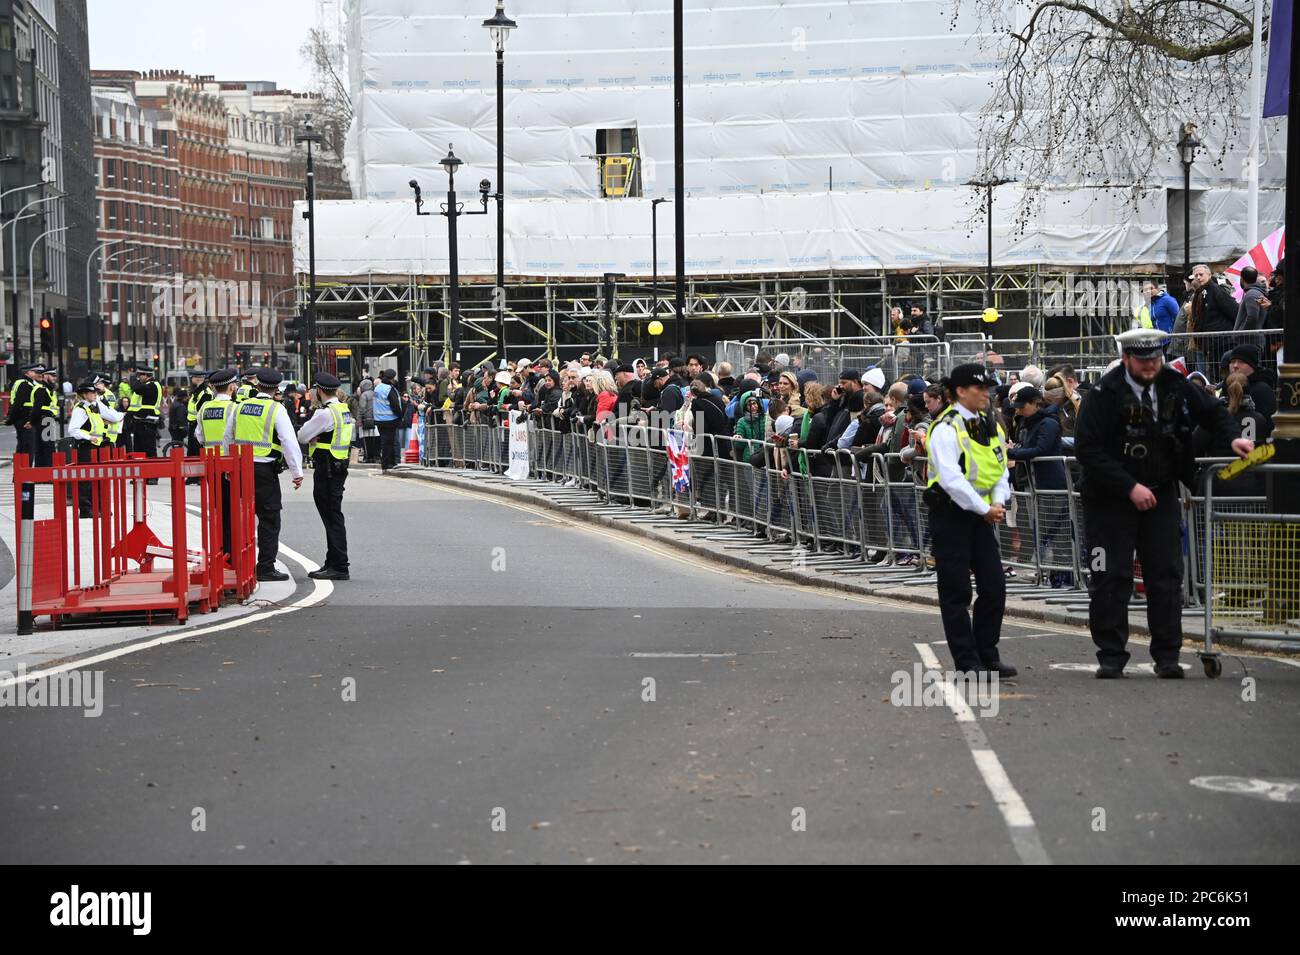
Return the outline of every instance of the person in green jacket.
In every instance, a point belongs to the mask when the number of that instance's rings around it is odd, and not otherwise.
[[[768,436],[768,418],[763,409],[760,394],[756,391],[749,391],[741,397],[739,404],[741,411],[734,430],[733,454],[738,461],[749,461],[754,454],[762,450],[762,445]]]

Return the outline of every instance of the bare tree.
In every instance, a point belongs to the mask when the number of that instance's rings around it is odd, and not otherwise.
[[[324,139],[324,144],[335,156],[342,157],[345,139],[353,117],[352,101],[344,73],[344,55],[339,43],[322,30],[312,28],[300,51],[303,58],[313,69],[313,93],[320,97],[321,106],[318,120],[313,124]]]
[[[1215,161],[1220,163],[1236,132],[1235,115],[1244,113],[1253,31],[1251,0],[1037,0],[1009,4],[1004,0],[954,0],[954,17],[965,5],[988,27],[1001,68],[979,120],[977,180],[1012,178],[1031,186],[1064,181],[1131,189],[1135,198],[1152,185],[1157,163],[1172,157],[1183,121],[1198,122],[1201,136],[1220,143]],[[1026,189],[1016,222],[1023,227],[1032,213],[1036,189]]]

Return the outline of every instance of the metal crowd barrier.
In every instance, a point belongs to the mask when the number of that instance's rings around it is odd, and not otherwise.
[[[1204,576],[1207,590],[1204,601],[1205,647],[1202,658],[1207,676],[1216,677],[1222,672],[1214,640],[1224,636],[1280,640],[1300,639],[1300,513],[1267,513],[1267,503],[1257,498],[1223,497],[1222,489],[1216,497],[1214,468],[1207,471],[1203,485]],[[1260,476],[1300,474],[1300,464],[1262,464],[1251,470]]]
[[[691,480],[685,489],[677,490],[663,432],[633,418],[586,430],[557,430],[529,422],[530,480],[594,492],[605,507],[627,514],[637,523],[677,525],[685,518],[716,526],[720,545],[759,551],[777,562],[827,567],[846,574],[865,573],[890,584],[932,586],[935,578],[927,508],[923,501],[923,457],[907,468],[899,455],[873,453],[862,461],[847,451],[794,449],[732,437],[697,436],[690,455]],[[1263,497],[1210,497],[1184,494],[1185,606],[1211,611],[1206,582],[1215,603],[1215,634],[1267,633],[1261,598],[1246,603],[1258,619],[1248,627],[1242,624],[1243,608],[1226,608],[1235,593],[1260,595],[1261,581],[1272,581],[1254,559],[1242,559],[1243,547],[1268,544],[1274,565],[1289,568],[1289,599],[1300,603],[1300,571],[1296,570],[1300,528],[1294,517],[1263,514]],[[1004,565],[1014,571],[1007,592],[1020,597],[1060,604],[1086,605],[1089,573],[1077,460],[1066,455],[1016,462],[1023,476],[1014,486],[1007,521],[997,527]],[[500,473],[505,470],[505,429],[495,425],[456,425],[428,423],[425,443],[429,466]],[[1066,476],[1064,488],[1041,488],[1036,464],[1060,463]],[[1222,461],[1206,458],[1197,464],[1207,468]],[[1282,593],[1277,582],[1266,592]]]

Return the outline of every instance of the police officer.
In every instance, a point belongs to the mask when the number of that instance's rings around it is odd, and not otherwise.
[[[277,581],[289,579],[289,575],[276,569],[282,505],[279,472],[282,461],[288,466],[295,490],[301,486],[304,477],[298,440],[286,409],[272,397],[283,377],[276,369],[262,368],[257,373],[258,393],[239,404],[235,413],[230,417],[224,437],[226,444],[247,444],[253,448],[255,504],[258,525],[257,576],[258,581]]]
[[[1098,679],[1120,678],[1131,655],[1127,652],[1129,600],[1132,594],[1134,553],[1142,563],[1151,651],[1157,677],[1180,679],[1184,674],[1177,660],[1181,646],[1182,559],[1179,481],[1193,485],[1192,431],[1199,424],[1243,457],[1254,444],[1239,437],[1239,427],[1220,403],[1164,363],[1165,333],[1157,329],[1132,329],[1118,336],[1122,351],[1121,363],[1105,374],[1084,397],[1076,424],[1075,452],[1083,471],[1081,490],[1090,576],[1089,624],[1099,663]]]
[[[189,431],[187,443],[187,454],[191,456],[197,456],[200,448],[198,415],[200,410],[207,401],[211,399],[212,394],[206,383],[207,373],[201,369],[195,369],[190,372],[191,386],[191,392],[187,404],[186,415]]]
[[[227,434],[233,434],[235,416],[237,407],[231,398],[236,385],[236,369],[228,367],[213,372],[207,376],[207,387],[211,395],[199,411],[196,432],[198,442],[202,448],[215,448],[219,454],[227,454],[229,445]],[[223,473],[221,477],[222,521],[222,551],[227,555],[232,554],[231,537],[231,509],[229,476]]]
[[[96,393],[96,398],[101,416],[105,420],[106,432],[106,444],[114,446],[120,443],[125,414],[120,409],[113,393],[109,391],[108,381],[104,376],[97,374],[92,377],[91,382]]]
[[[332,580],[349,580],[349,566],[344,515],[341,507],[347,476],[354,427],[352,415],[346,403],[338,398],[339,379],[325,371],[316,374],[313,399],[318,408],[299,431],[298,440],[309,444],[309,453],[313,466],[313,498],[325,529],[327,548],[326,557],[322,568],[308,573],[311,578]]]
[[[128,428],[131,434],[131,450],[151,458],[158,457],[158,426],[161,414],[162,392],[161,386],[153,379],[152,370],[146,367],[137,370],[137,382],[132,388],[130,403],[128,407]],[[147,483],[157,483],[155,478]]]
[[[945,384],[953,403],[932,422],[927,436],[929,480],[925,498],[930,509],[930,524],[937,574],[939,600],[945,635],[957,671],[993,671],[1001,677],[1015,677],[1017,669],[1001,662],[998,645],[1005,602],[1005,580],[995,526],[1005,519],[1005,505],[1010,498],[1004,431],[990,411],[989,388],[996,380],[981,364],[972,363],[955,366]],[[973,571],[977,590],[972,617],[970,576]]]
[[[108,445],[107,425],[94,383],[90,380],[84,380],[77,385],[76,392],[78,399],[70,415],[67,434],[75,443],[77,463],[92,463],[94,450]],[[93,481],[78,481],[77,498],[80,518],[93,518],[92,495]]]
[[[242,375],[242,382],[235,392],[233,400],[238,404],[257,394],[258,373],[260,369],[254,366],[245,370]]]
[[[32,392],[45,368],[38,362],[21,366],[20,371],[23,376],[16,382],[11,390],[9,412],[5,423],[14,427],[16,434],[16,452],[29,454],[34,464],[35,450],[32,441]]]
[[[59,416],[60,392],[57,382],[57,375],[51,370],[42,368],[41,375],[35,380],[27,398],[28,420],[31,426],[28,433],[33,463],[39,467],[49,467],[52,463],[52,454],[58,438],[57,427]]]

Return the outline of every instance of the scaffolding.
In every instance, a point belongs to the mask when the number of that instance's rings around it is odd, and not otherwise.
[[[1162,269],[1065,269],[1031,266],[1024,269],[995,271],[991,298],[1000,316],[997,324],[978,327],[986,285],[985,271],[931,268],[909,271],[690,277],[686,282],[687,347],[709,354],[718,340],[859,338],[887,340],[893,336],[889,310],[921,304],[931,318],[950,317],[949,333],[978,331],[1013,340],[1111,335],[1130,326],[1133,295],[1144,279],[1166,280]],[[507,352],[510,358],[575,358],[584,350],[630,359],[675,343],[673,279],[623,276],[611,279],[546,277],[507,279],[505,294]],[[446,360],[450,318],[448,284],[443,276],[367,276],[318,283],[317,340],[330,367],[329,353],[348,353],[360,371],[368,359],[396,355],[400,367],[418,371],[440,358]],[[462,361],[472,364],[500,359],[492,279],[478,277],[461,281],[460,300]],[[658,340],[647,329],[655,318],[667,327]],[[612,303],[606,303],[606,287],[613,290]]]

